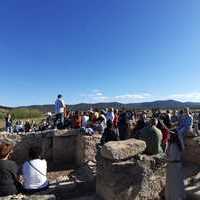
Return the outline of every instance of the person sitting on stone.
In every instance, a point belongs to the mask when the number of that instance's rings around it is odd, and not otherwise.
[[[47,164],[46,160],[42,159],[41,158],[42,149],[39,147],[31,147],[29,151],[29,156],[30,160],[25,162],[23,165],[22,170],[23,178],[23,182],[24,192],[28,194],[31,194],[37,192],[43,191],[47,189],[48,188],[47,171]]]
[[[163,153],[162,146],[161,147],[162,141],[162,134],[161,130],[160,130],[156,127],[158,124],[158,120],[155,118],[154,118],[150,120],[150,124],[146,127],[142,129],[139,135],[138,139],[145,141],[146,143],[147,149],[146,147],[145,153],[148,155],[154,155],[158,154]]]
[[[115,129],[114,128],[112,121],[108,120],[107,123],[107,128],[105,128],[105,129],[102,136],[101,141],[101,145],[103,145],[108,142],[111,141],[118,141],[118,135]]]
[[[13,161],[9,160],[10,156],[11,155],[13,150],[13,146],[12,144],[2,143],[0,145],[0,194],[1,198],[3,196],[14,195],[19,193],[20,187],[18,186],[20,186],[18,174],[18,168],[17,164]]]
[[[24,128],[23,121],[20,120],[16,122],[16,125],[15,130],[17,133],[24,132]]]

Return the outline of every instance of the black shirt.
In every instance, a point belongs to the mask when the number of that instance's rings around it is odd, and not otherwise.
[[[17,188],[16,184],[17,178],[18,168],[15,162],[14,161],[6,160],[0,160],[0,196],[5,196],[10,195],[17,194]]]
[[[115,130],[106,128],[104,131],[103,135],[101,139],[101,143],[102,145],[110,141],[117,141],[118,140],[118,136]]]

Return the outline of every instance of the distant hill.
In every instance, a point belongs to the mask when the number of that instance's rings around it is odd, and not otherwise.
[[[147,102],[141,103],[134,103],[124,104],[116,102],[104,103],[98,103],[92,104],[84,103],[73,105],[69,105],[69,108],[72,110],[79,110],[83,111],[88,110],[91,108],[99,108],[97,109],[109,108],[109,107],[121,109],[121,108],[132,109],[150,109],[154,108],[167,109],[179,109],[185,107],[189,107],[195,109],[200,109],[200,103],[198,102],[181,102],[173,100],[164,100],[162,101]],[[46,104],[48,105],[33,105],[29,106],[17,107],[17,109],[30,109],[38,110],[44,113],[49,112],[53,112],[54,110],[54,105],[50,104]],[[16,109],[16,108],[7,107],[3,106],[0,106],[0,109],[6,110],[11,109]]]

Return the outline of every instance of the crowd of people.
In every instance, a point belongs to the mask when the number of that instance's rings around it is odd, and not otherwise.
[[[38,124],[33,120],[29,121],[31,120],[24,120],[26,121],[20,120],[14,120],[12,115],[9,113],[8,113],[5,118],[5,128],[6,132],[11,133],[15,133],[28,132],[32,132],[30,131],[34,132],[38,130]]]
[[[59,95],[55,103],[55,115],[49,113],[47,119],[43,121],[41,126],[44,130],[50,128],[57,128],[61,129],[65,128],[80,129],[80,134],[87,134],[91,135],[97,133],[102,135],[100,145],[101,146],[110,141],[125,140],[131,138],[139,139],[145,141],[147,147],[144,153],[148,155],[156,155],[158,154],[167,156],[168,161],[167,168],[166,198],[167,200],[176,199],[184,199],[184,187],[182,169],[182,161],[181,156],[184,149],[185,141],[186,136],[194,134],[194,120],[197,121],[198,126],[200,126],[200,114],[190,112],[189,107],[179,111],[161,111],[157,109],[149,111],[134,111],[123,109],[120,110],[111,108],[99,110],[100,109],[92,109],[83,112],[77,111],[69,111],[66,107],[62,95]],[[12,154],[12,145],[6,144],[0,144],[0,171],[1,177],[9,177],[8,179],[0,178],[0,196],[6,194],[16,193],[17,191],[34,192],[48,187],[48,182],[46,176],[47,165],[45,160],[40,159],[41,153],[40,148],[31,148],[29,154],[30,160],[25,163],[22,168],[22,173],[23,181],[19,181],[18,176],[17,167],[15,163],[9,160],[10,154]],[[12,119],[9,114],[6,119],[6,125],[7,131],[11,131]],[[29,131],[33,129],[32,125],[25,123],[23,127],[23,131]],[[20,127],[16,129],[20,132]]]
[[[56,111],[56,118],[59,122],[59,127],[63,127],[76,129],[80,129],[82,133],[89,134],[100,133],[102,136],[101,143],[102,145],[109,141],[116,140],[125,140],[130,138],[134,138],[144,140],[147,144],[146,153],[152,155],[157,154],[162,152],[166,152],[170,137],[170,133],[176,133],[184,139],[186,135],[193,134],[194,119],[200,119],[200,115],[190,113],[189,107],[179,111],[174,110],[173,112],[169,110],[163,111],[161,112],[158,108],[150,111],[137,111],[139,112],[124,109],[118,110],[119,109],[108,108],[100,110],[98,109],[91,109],[87,111],[83,112],[75,111],[76,112],[69,111],[66,109],[62,95],[59,95],[55,103]]]

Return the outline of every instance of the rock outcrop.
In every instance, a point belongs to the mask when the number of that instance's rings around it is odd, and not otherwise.
[[[120,199],[129,200],[148,200],[159,199],[164,186],[165,180],[160,175],[160,173],[157,174],[158,170],[162,170],[161,169],[162,164],[158,164],[160,159],[157,155],[157,158],[145,156],[139,156],[145,149],[145,144],[143,141],[132,139],[128,140],[119,142],[110,142],[105,145],[99,152],[97,156],[97,166],[96,189],[97,195],[98,195],[105,200],[122,200]]]
[[[113,161],[126,160],[129,158],[131,158],[140,153],[144,151],[146,147],[146,145],[144,141],[133,139],[129,139],[129,140],[114,142],[110,142],[104,145],[101,151],[101,155],[106,159],[112,160]]]
[[[196,164],[200,166],[200,136],[196,137],[189,137],[186,139],[186,143],[184,153],[184,160],[188,162]]]

